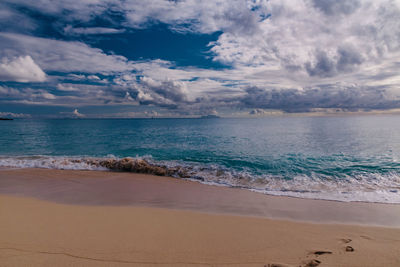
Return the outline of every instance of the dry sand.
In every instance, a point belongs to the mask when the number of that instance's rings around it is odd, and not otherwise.
[[[122,173],[65,171],[26,169],[22,170],[0,170],[0,266],[269,266],[286,266],[305,266],[313,261],[320,266],[400,266],[400,229],[397,221],[400,214],[398,205],[386,205],[307,200],[266,196],[242,190],[209,186],[170,178]],[[395,227],[379,227],[339,224],[309,223],[263,218],[267,216],[323,222],[338,221],[358,221],[350,215],[354,213],[360,223],[368,224],[368,219],[379,216],[389,216],[382,219],[377,218],[371,223]],[[346,251],[347,246],[353,247],[354,251]],[[324,211],[322,217],[315,210]],[[331,217],[324,221],[325,215]]]

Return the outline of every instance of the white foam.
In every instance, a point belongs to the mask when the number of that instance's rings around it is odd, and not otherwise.
[[[341,201],[354,201],[388,203],[396,203],[400,204],[400,176],[394,173],[390,174],[365,174],[354,177],[347,176],[339,179],[334,179],[331,177],[318,177],[317,175],[307,176],[297,176],[290,179],[268,175],[263,175],[255,176],[247,172],[239,172],[215,165],[209,165],[171,161],[155,161],[149,156],[137,159],[144,159],[153,166],[160,166],[171,169],[176,168],[183,171],[185,175],[181,176],[182,171],[174,172],[172,175],[176,177],[189,177],[188,179],[198,181],[207,184],[223,186],[237,187],[257,192],[271,195],[330,200]],[[41,156],[19,157],[0,157],[0,167],[27,168],[41,168],[75,170],[103,170],[109,170],[98,163],[108,159],[121,160],[111,155],[106,158],[80,157],[53,157]]]
[[[34,156],[29,157],[0,157],[0,167],[26,168],[39,168],[54,169],[77,170],[107,170],[106,168],[99,166],[92,165],[87,162],[81,160],[81,158],[67,157],[54,157]]]

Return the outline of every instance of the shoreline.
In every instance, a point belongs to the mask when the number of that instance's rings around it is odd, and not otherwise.
[[[400,215],[400,206],[387,204],[334,202],[270,196],[239,189],[206,185],[190,181],[140,174],[87,171],[73,171],[38,169],[0,169],[0,260],[2,266],[200,266],[252,266],[256,267],[321,266],[399,266],[400,230],[397,219]],[[378,227],[366,223],[370,218],[385,218]],[[337,222],[329,222],[335,217]]]
[[[209,185],[243,189],[268,195],[292,197],[319,200],[326,200],[344,202],[360,202],[394,204],[400,204],[399,184],[395,177],[387,177],[383,174],[376,177],[374,173],[362,176],[356,175],[348,177],[343,181],[334,175],[330,178],[314,179],[307,175],[303,178],[286,179],[275,177],[252,175],[248,173],[226,169],[221,166],[198,163],[185,163],[151,160],[152,156],[115,158],[111,156],[106,157],[66,156],[38,156],[0,157],[0,165],[9,168],[40,168],[58,170],[79,170],[125,172],[141,174],[146,174],[190,180]]]
[[[400,228],[400,205],[396,204],[361,202],[346,202],[268,195],[238,188],[209,185],[193,181],[161,176],[123,172],[60,170],[31,168],[33,169],[0,169],[0,194],[37,198],[42,200],[64,204],[98,206],[138,206],[197,211],[206,213],[250,216],[302,222],[364,225]]]
[[[193,178],[187,178],[177,177],[165,175],[158,175],[142,173],[138,173],[129,171],[122,171],[106,169],[104,170],[100,170],[92,169],[94,170],[86,169],[63,169],[40,167],[14,167],[0,166],[0,171],[27,170],[47,170],[81,172],[103,172],[115,174],[118,173],[124,173],[136,176],[137,175],[143,175],[147,177],[158,177],[177,180],[186,181],[197,183],[208,186],[217,187],[228,188],[238,190],[245,190],[253,193],[260,194],[273,197],[278,197],[300,199],[308,200],[323,201],[343,203],[365,203],[388,205],[400,205],[400,203],[394,202],[363,201],[361,200],[348,200],[350,201],[332,199],[316,198],[287,195],[271,194],[266,192],[262,192],[256,189],[249,188],[245,187],[235,186],[231,186],[226,184],[222,184],[207,182]]]

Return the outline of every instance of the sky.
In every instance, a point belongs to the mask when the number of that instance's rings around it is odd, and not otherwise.
[[[60,0],[1,0],[0,5],[0,116],[14,117],[83,118],[180,117],[189,117],[213,114],[223,116],[261,116],[288,113],[396,112],[400,109],[400,0],[203,0],[82,0],[78,1]]]

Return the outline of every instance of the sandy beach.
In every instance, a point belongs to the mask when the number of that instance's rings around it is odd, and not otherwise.
[[[0,266],[400,266],[400,205],[365,203],[352,203],[267,196],[245,190],[204,185],[194,182],[171,178],[127,173],[33,169],[2,169],[0,175]]]

